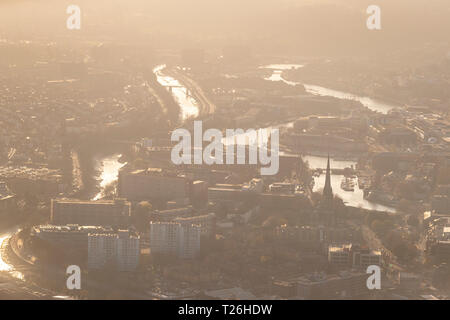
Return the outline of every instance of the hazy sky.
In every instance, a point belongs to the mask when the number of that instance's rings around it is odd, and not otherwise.
[[[322,54],[335,51],[358,51],[364,48],[372,50],[409,45],[415,45],[428,41],[448,41],[450,28],[450,0],[188,0],[0,0],[0,36],[7,39],[51,38],[55,36],[69,37],[74,36],[65,27],[67,16],[66,9],[69,4],[78,4],[82,11],[82,30],[76,33],[76,37],[85,37],[91,39],[111,39],[122,40],[146,37],[155,41],[155,46],[179,45],[184,46],[195,43],[204,47],[237,43],[244,43],[263,50],[300,51]],[[366,27],[366,9],[369,4],[378,4],[382,10],[382,30],[377,32],[369,32]]]

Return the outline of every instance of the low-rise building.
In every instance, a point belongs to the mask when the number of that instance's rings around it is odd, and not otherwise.
[[[328,251],[328,258],[329,264],[334,267],[341,268],[345,268],[349,267],[354,268],[358,268],[366,270],[368,266],[374,265],[381,266],[382,260],[381,251],[377,250],[372,250],[368,248],[363,248],[357,244],[343,244],[345,245],[334,246],[329,246]]]
[[[349,270],[351,271],[342,271],[336,274],[331,274],[317,273],[304,276],[297,279],[298,286],[297,293],[297,297],[305,299],[333,299],[340,298],[342,299],[359,297],[368,294],[367,281],[369,275],[363,272]]]
[[[340,268],[344,268],[348,267],[351,260],[350,257],[351,248],[351,244],[346,244],[348,245],[333,246],[329,246],[328,251],[328,260],[330,265]]]
[[[421,281],[419,276],[416,274],[404,272],[400,272],[398,275],[398,280],[399,288],[403,290],[413,291],[419,289]]]
[[[106,228],[98,226],[90,226],[68,225],[61,226],[55,225],[40,225],[32,227],[32,235],[44,241],[54,247],[67,251],[75,252],[81,255],[87,252],[88,246],[88,233],[107,234],[114,232],[111,228]]]
[[[131,204],[124,199],[89,201],[70,199],[52,199],[51,204],[51,222],[55,225],[62,225],[73,224],[93,226],[128,226],[131,215]]]
[[[15,205],[15,201],[16,195],[12,192],[4,181],[0,181],[0,214],[5,213]]]
[[[195,225],[200,227],[200,232],[202,236],[209,236],[214,234],[215,230],[216,217],[214,213],[208,213],[210,214],[196,216],[186,217],[180,217],[173,220],[175,222],[181,223],[183,225]]]
[[[186,177],[172,172],[168,172],[158,168],[151,168],[144,170],[138,170],[129,172],[125,169],[120,170],[118,181],[118,195],[131,201],[154,200],[169,200],[185,198],[189,197],[189,182]]]
[[[185,217],[189,215],[193,212],[193,208],[191,206],[187,206],[187,207],[178,208],[163,210],[156,210],[152,212],[152,220],[155,221],[163,221],[168,222],[173,220],[177,218]]]

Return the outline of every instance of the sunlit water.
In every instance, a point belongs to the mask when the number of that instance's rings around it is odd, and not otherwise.
[[[172,86],[172,95],[181,108],[181,117],[183,121],[189,118],[196,118],[199,114],[199,107],[197,102],[192,96],[188,94],[187,88],[182,85],[178,80],[164,74],[163,72],[166,67],[165,65],[160,65],[153,70],[158,82],[163,86],[169,89]]]
[[[391,212],[397,211],[393,208],[374,203],[364,199],[363,189],[359,189],[357,179],[355,179],[355,187],[354,191],[346,191],[341,188],[341,182],[344,175],[331,175],[331,181],[333,192],[341,198],[347,206],[360,207],[364,209]],[[327,164],[327,157],[309,156],[308,155],[302,157],[304,161],[307,161],[311,169],[317,169],[315,168],[325,169]],[[330,159],[330,165],[332,169],[342,169],[356,166],[356,161],[343,161]],[[321,192],[325,183],[325,174],[322,174],[318,177],[314,177],[315,184],[313,190],[315,192]]]
[[[359,189],[357,179],[355,179],[355,187],[354,191],[346,191],[341,188],[341,181],[344,176],[342,175],[331,175],[331,183],[334,194],[339,196],[343,200],[346,205],[353,207],[360,207],[364,209],[371,210],[390,212],[395,212],[395,209],[371,202],[364,199],[363,190]],[[314,177],[315,184],[313,190],[315,192],[322,192],[325,182],[325,175],[323,174],[318,177]]]
[[[100,184],[99,182],[100,190],[98,194],[92,200],[98,200],[104,197],[104,192],[106,187],[110,184],[118,179],[118,175],[119,171],[126,163],[118,162],[122,154],[116,154],[108,156],[102,158],[96,159],[96,170],[101,171],[100,178]]]
[[[391,212],[395,212],[394,208],[389,207],[371,202],[364,199],[364,194],[362,189],[359,189],[357,179],[355,179],[355,187],[354,191],[346,191],[341,188],[341,182],[344,175],[331,175],[331,177],[333,192],[341,198],[347,206],[360,207],[364,209]],[[327,157],[306,155],[301,158],[308,162],[310,169],[325,169],[327,164]],[[331,159],[331,169],[342,169],[356,167],[356,161],[344,160],[337,160]],[[325,183],[325,174],[322,174],[318,177],[314,177],[315,184],[313,190],[315,192],[321,192]],[[236,143],[236,141],[242,141],[245,139],[241,134],[233,137],[224,138],[223,141],[225,145]],[[289,127],[292,123],[288,123],[279,126],[260,129],[259,132],[273,128]],[[251,145],[257,144],[255,140],[245,141]],[[235,140],[238,136],[241,140]],[[258,144],[258,148],[262,145]],[[281,155],[285,153],[280,152]]]
[[[0,271],[10,271],[12,270],[12,266],[7,263],[3,260],[3,256],[4,255],[0,254]],[[0,239],[0,245],[2,248],[5,244],[7,240],[8,241],[11,236],[9,235],[5,235],[7,236],[2,236]]]
[[[174,86],[172,90],[173,96],[181,107],[183,120],[192,117],[198,116],[198,106],[196,101],[192,98],[186,96],[186,88],[181,85],[176,79],[163,74],[165,65],[161,65],[153,70],[160,84],[166,87]],[[313,85],[304,85],[307,92],[316,95],[334,97],[340,99],[358,101],[370,109],[378,112],[385,113],[397,106],[382,102],[366,97],[361,97],[348,93]],[[373,203],[364,199],[363,195],[363,191],[358,188],[357,180],[354,192],[342,190],[341,185],[342,175],[332,175],[332,185],[334,193],[341,197],[347,205],[355,207],[361,207],[366,209],[382,211],[395,212],[395,209],[381,205]],[[259,67],[272,70],[272,75],[265,80],[274,81],[282,81],[292,86],[300,84],[300,83],[285,80],[282,76],[283,71],[293,69],[298,69],[304,66],[300,64],[273,64]],[[311,168],[325,168],[327,159],[325,157],[309,156],[304,156],[303,159],[308,161]],[[341,169],[357,165],[355,161],[341,161],[332,159],[332,168]],[[223,136],[223,143],[227,145],[243,141],[242,135],[236,135],[232,137]],[[323,189],[325,178],[325,174],[315,178],[315,182],[314,191],[319,191]],[[292,127],[294,123],[290,122],[281,125],[260,129],[258,130],[269,130],[272,128],[279,128],[279,129]],[[251,145],[255,145],[257,141],[245,141]]]
[[[189,118],[197,117],[199,114],[199,108],[196,100],[191,96],[187,94],[188,92],[187,88],[182,85],[178,80],[164,74],[163,72],[166,67],[165,65],[160,65],[153,70],[158,82],[163,86],[167,88],[172,87],[172,95],[180,107],[181,111],[181,118],[183,121]],[[118,179],[118,171],[127,163],[120,163],[119,161],[121,154],[115,154],[108,156],[95,159],[96,163],[96,170],[101,172],[100,177],[100,184],[99,182],[100,191],[91,200],[99,200],[105,196],[104,191],[107,186]]]
[[[323,87],[317,85],[303,84],[307,92],[314,95],[323,96],[327,96],[345,100],[358,101],[364,106],[370,109],[370,110],[386,114],[391,110],[395,108],[400,106],[367,97],[360,96],[345,92],[331,89]],[[289,66],[294,66],[296,65],[291,65],[273,65],[263,66],[262,68],[270,69],[274,71],[271,76],[264,79],[274,81],[282,81],[291,86],[297,85],[302,83],[285,80],[282,75],[284,70],[288,70],[293,68]],[[297,65],[294,69],[298,69],[302,67],[301,65]]]
[[[326,157],[316,156],[306,155],[302,157],[304,161],[307,161],[311,169],[325,169],[327,165],[327,159]],[[331,165],[333,169],[343,169],[353,167],[351,166],[356,166],[356,161],[342,160],[337,160],[331,159]]]
[[[282,77],[282,71],[280,70],[274,70],[270,77],[265,78],[265,80],[274,81],[282,81],[292,86],[298,85],[299,83],[286,80]]]
[[[298,69],[305,67],[304,66],[303,64],[270,64],[268,65],[258,67],[262,69],[283,70],[287,70]]]
[[[360,102],[364,106],[374,111],[386,114],[391,110],[399,106],[391,104],[367,97],[363,97],[352,94],[345,92],[334,90],[319,86],[315,85],[303,84],[307,92],[315,95],[324,96],[328,96],[340,99],[356,101]]]
[[[268,65],[259,67],[261,69],[267,69],[272,70],[272,73],[270,77],[265,78],[265,80],[274,81],[282,81],[292,86],[299,84],[300,83],[285,80],[282,76],[283,72],[283,71],[287,70],[298,69],[305,67],[301,64],[272,64]]]
[[[385,114],[390,110],[398,106],[366,97],[357,96],[352,94],[315,85],[303,84],[307,92],[314,95],[323,96],[328,96],[345,100],[359,101],[363,105],[371,110]],[[346,204],[350,206],[379,211],[395,212],[395,209],[365,200],[363,194],[363,190],[359,189],[357,181],[355,181],[355,191],[346,191],[341,188],[342,175],[331,175],[333,192],[343,199]],[[293,68],[298,69],[304,65],[276,64],[259,67],[272,70],[271,76],[264,79],[271,81],[282,81],[289,85],[294,86],[302,83],[285,80],[283,77],[283,71],[288,70]],[[308,161],[310,169],[321,168],[326,168],[327,158],[323,157],[305,155],[302,159]],[[335,169],[342,169],[356,165],[356,161],[338,160],[331,159],[331,167]],[[314,177],[315,183],[313,191],[322,191],[325,181],[325,175],[323,174],[318,177]],[[292,123],[288,123],[277,127],[292,127]]]
[[[0,236],[0,272],[7,272],[15,278],[22,280],[24,280],[25,279],[23,273],[20,272],[14,269],[14,267],[6,262],[4,259],[4,250],[3,250],[7,242],[11,237],[13,235],[8,233]]]

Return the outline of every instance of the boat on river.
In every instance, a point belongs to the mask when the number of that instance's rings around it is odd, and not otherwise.
[[[355,188],[355,183],[353,179],[346,177],[344,177],[341,182],[341,188],[346,191],[353,192]]]

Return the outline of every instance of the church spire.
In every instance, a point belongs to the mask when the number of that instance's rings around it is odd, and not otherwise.
[[[325,199],[326,200],[332,200],[333,198],[333,194],[331,184],[331,176],[330,161],[330,157],[328,153],[327,165],[326,174],[325,185],[323,191],[323,196]]]

